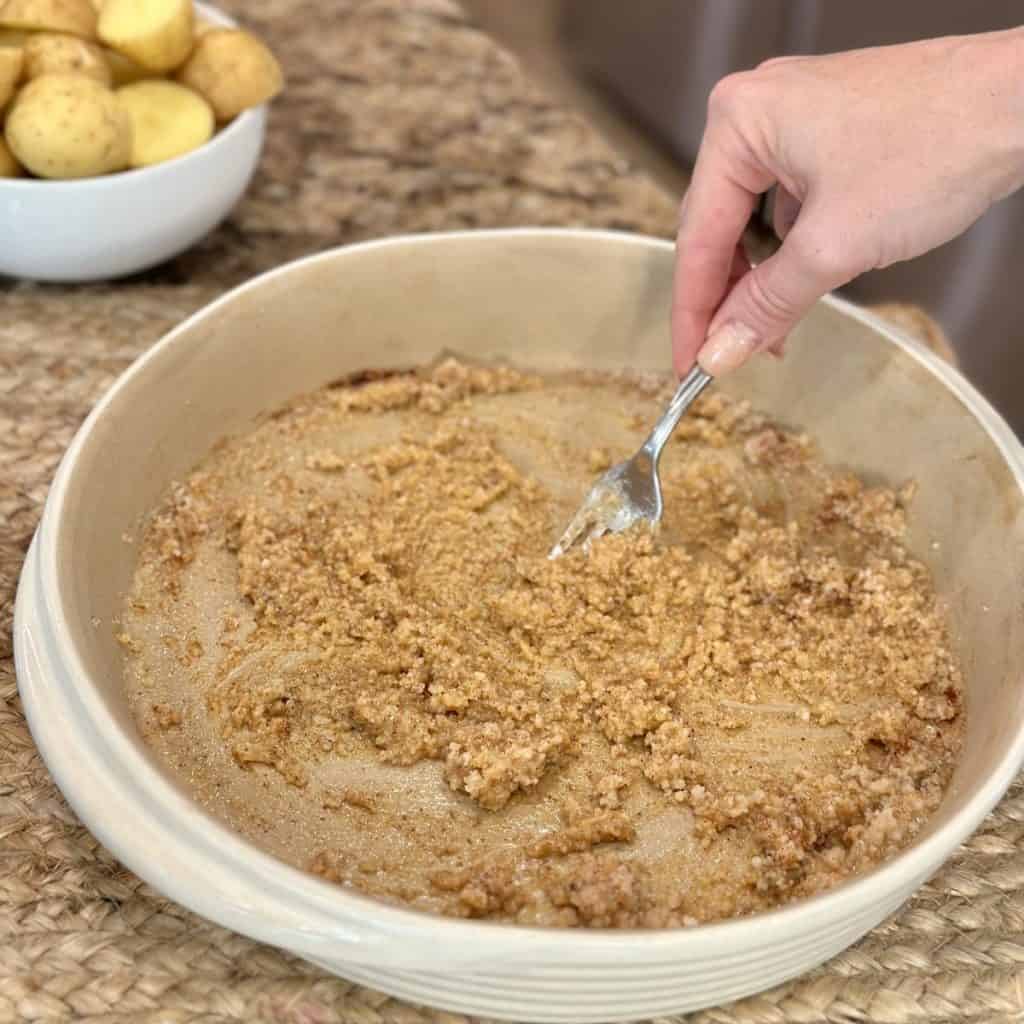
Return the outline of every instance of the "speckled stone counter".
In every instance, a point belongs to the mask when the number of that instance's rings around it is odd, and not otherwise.
[[[234,0],[224,6],[267,39],[283,59],[289,86],[273,109],[263,161],[250,191],[225,225],[187,255],[137,278],[101,286],[62,287],[0,282],[0,1021],[80,1021],[141,1024],[236,1021],[302,1024],[450,1021],[459,1018],[410,1007],[325,975],[309,965],[208,924],[170,903],[118,865],[78,823],[59,796],[35,750],[20,711],[11,658],[13,596],[21,564],[56,464],[83,416],[119,373],[173,324],[236,283],[287,260],[339,244],[403,232],[537,224],[606,227],[670,236],[675,224],[675,202],[610,151],[589,127],[525,81],[516,63],[445,0]],[[967,848],[901,915],[814,975],[738,1005],[700,1015],[704,1021],[1008,1021],[1024,1013],[1024,860],[1015,847],[1024,827],[1024,795],[1016,789]]]

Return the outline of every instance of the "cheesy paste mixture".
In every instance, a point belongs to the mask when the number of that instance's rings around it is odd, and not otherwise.
[[[808,436],[786,432],[741,403],[710,390],[682,421],[661,462],[666,516],[656,535],[643,526],[550,561],[547,554],[598,473],[636,450],[672,388],[671,382],[596,375],[548,378],[448,359],[414,372],[364,375],[294,401],[241,437],[222,442],[189,477],[172,487],[136,539],[139,563],[120,623],[128,690],[139,726],[159,759],[212,813],[279,858],[347,887],[433,912],[533,925],[650,928],[687,925],[754,913],[821,891],[880,862],[907,844],[936,807],[951,776],[963,734],[962,679],[927,572],[901,543],[912,488],[878,488],[825,466]]]

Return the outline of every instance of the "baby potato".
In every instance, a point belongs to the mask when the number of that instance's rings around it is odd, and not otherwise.
[[[105,0],[99,17],[98,30],[100,39],[111,48],[131,58],[140,65],[156,72],[167,72],[181,65],[191,51],[193,43],[193,11],[192,0]]]
[[[280,66],[268,48],[258,39],[244,31],[231,29],[214,29],[202,35],[197,41],[191,55],[178,73],[178,80],[203,95],[213,108],[218,121],[226,122],[244,110],[262,104],[280,92],[283,86],[283,76]]]
[[[213,136],[215,125],[214,114],[208,103],[196,93],[182,85],[164,80],[150,80],[128,85],[116,91],[116,96],[131,117],[133,132],[131,167],[143,167],[169,160],[198,148]]]
[[[2,136],[0,136],[0,178],[5,178],[20,177],[24,175],[24,170],[15,158],[13,154]]]
[[[4,0],[0,5],[0,26],[12,29],[69,33],[87,39],[96,39],[97,16],[90,0]]]
[[[111,69],[105,59],[102,50],[95,44],[68,34],[38,33],[28,40],[24,48],[26,77],[30,80],[45,74],[77,74],[92,78],[107,86],[111,85],[112,79]]]
[[[12,96],[23,72],[25,62],[24,57],[24,52],[20,49],[6,47],[0,49],[0,109],[4,106]]]
[[[102,50],[104,59],[110,71],[113,86],[117,87],[155,77],[157,73],[140,65],[129,57],[114,50],[103,48]]]
[[[132,120],[112,91],[93,79],[79,75],[49,74],[35,79],[20,90],[6,119],[5,138],[16,159],[31,172],[40,177],[55,179],[84,178],[125,169],[130,163],[132,144]]]

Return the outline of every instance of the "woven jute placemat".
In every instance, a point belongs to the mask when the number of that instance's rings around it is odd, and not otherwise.
[[[289,1024],[454,1022],[463,1018],[409,1006],[332,977],[293,957],[218,928],[172,904],[120,866],[77,821],[56,790],[30,739],[18,700],[12,662],[12,612],[17,579],[56,464],[87,410],[126,366],[176,322],[233,284],[286,259],[339,243],[404,231],[535,223],[599,226],[671,235],[675,204],[606,148],[588,127],[525,82],[514,61],[469,25],[447,0],[237,0],[226,5],[275,44],[289,72],[289,89],[274,115],[260,174],[230,222],[184,257],[141,278],[112,285],[73,288],[0,285],[0,1023],[78,1021],[96,1024]],[[820,970],[765,995],[691,1016],[691,1021],[756,1024],[829,1021],[925,1022],[1005,1022],[1024,1018],[1024,855],[1024,791],[1018,784],[965,847],[898,915]],[[941,351],[945,343],[934,324],[917,311],[900,307],[886,313]]]

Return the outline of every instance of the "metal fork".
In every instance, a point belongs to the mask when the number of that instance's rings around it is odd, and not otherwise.
[[[549,553],[549,559],[557,559],[585,534],[584,551],[588,552],[593,541],[608,532],[618,533],[644,519],[654,527],[663,515],[663,502],[658,467],[661,452],[679,421],[692,403],[713,379],[696,364],[679,385],[667,408],[640,449],[629,459],[612,467],[598,479],[561,537]]]

